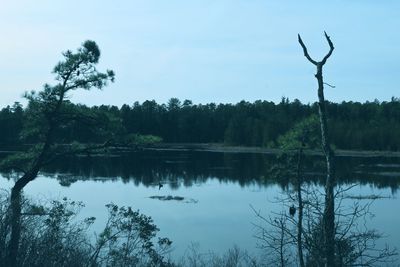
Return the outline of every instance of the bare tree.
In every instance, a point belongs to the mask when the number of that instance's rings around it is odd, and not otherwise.
[[[283,210],[275,213],[271,216],[266,216],[252,208],[260,222],[256,224],[258,245],[267,252],[271,264],[282,266],[325,266],[326,258],[324,225],[325,193],[320,188],[304,181],[305,157],[303,149],[319,147],[321,141],[317,140],[319,123],[314,116],[295,125],[279,142],[284,152],[278,165],[274,167],[270,175],[280,179],[284,177],[290,181],[289,185],[275,203],[282,205]],[[352,196],[351,191],[356,185],[344,187],[336,186],[334,195],[336,206],[334,211],[335,221],[335,238],[334,242],[335,248],[334,262],[335,266],[374,266],[378,264],[393,264],[398,253],[388,247],[377,247],[375,242],[383,236],[375,230],[371,230],[366,227],[366,220],[371,214],[369,208],[373,202],[381,197],[375,195],[369,196]],[[293,255],[297,249],[297,258]],[[297,155],[292,152],[297,150]]]
[[[298,203],[298,194],[296,189],[284,193],[277,201],[283,205],[284,210],[274,214],[276,216],[265,216],[259,211],[253,210],[259,221],[255,226],[257,231],[256,236],[259,245],[268,255],[268,263],[278,266],[290,266],[294,265],[303,266],[325,266],[324,230],[323,226],[324,198],[315,186],[303,185],[301,189],[303,200],[303,218],[293,216],[284,211],[291,207],[294,203]],[[379,266],[385,264],[392,266],[396,263],[397,251],[387,246],[377,248],[376,241],[384,236],[377,231],[366,228],[366,220],[372,215],[369,210],[374,200],[379,199],[375,196],[365,196],[355,200],[349,193],[354,186],[343,188],[337,188],[334,193],[337,204],[335,212],[335,266]],[[303,226],[299,228],[300,218]],[[301,256],[298,249],[301,244]],[[297,249],[297,258],[293,255]],[[351,204],[345,203],[351,200]]]
[[[255,236],[257,240],[257,246],[261,249],[268,252],[267,262],[267,266],[277,266],[282,267],[289,266],[293,263],[292,246],[295,245],[295,240],[296,236],[292,234],[292,230],[288,224],[288,218],[285,213],[276,214],[276,217],[265,217],[258,211],[251,207],[257,216],[267,227],[263,225],[258,224],[254,224],[257,232]]]
[[[304,43],[298,34],[298,40],[308,61],[315,65],[317,69],[315,76],[318,82],[318,99],[319,115],[320,119],[322,148],[325,156],[327,169],[327,174],[325,186],[325,205],[323,221],[325,245],[326,266],[330,267],[335,266],[335,215],[334,213],[335,209],[334,196],[335,176],[334,157],[334,153],[331,147],[328,128],[324,94],[323,67],[334,50],[333,44],[329,36],[324,32],[325,36],[330,48],[329,52],[324,57],[321,61],[318,62],[311,58]]]

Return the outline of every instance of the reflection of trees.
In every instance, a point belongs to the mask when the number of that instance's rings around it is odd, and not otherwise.
[[[68,173],[72,177],[79,177],[79,179],[92,179],[96,177],[113,178],[119,177],[125,182],[130,182],[139,183],[149,187],[160,181],[164,183],[168,183],[171,188],[177,188],[182,185],[187,186],[206,182],[210,178],[217,178],[223,182],[238,182],[243,186],[249,185],[256,182],[260,183],[259,176],[264,170],[262,162],[263,158],[246,155],[235,155],[233,156],[220,153],[199,153],[177,152],[141,152],[135,153],[123,154],[117,157],[81,157],[79,158],[73,157],[61,160],[45,170],[49,173]]]
[[[156,186],[160,180],[172,189],[176,189],[182,186],[189,187],[195,184],[201,184],[206,182],[211,178],[215,178],[222,182],[235,182],[244,187],[256,184],[266,186],[278,184],[283,188],[287,188],[295,173],[282,175],[276,175],[276,169],[285,168],[287,158],[283,156],[260,154],[195,152],[185,151],[141,151],[143,152],[121,154],[110,157],[71,157],[60,160],[45,169],[44,173],[65,182],[73,182],[77,180],[121,180],[126,183],[142,184],[146,186]],[[396,192],[400,184],[400,175],[394,176],[400,171],[399,158],[359,158],[339,157],[337,161],[337,172],[338,182],[342,184],[351,184],[358,183],[364,185],[368,184],[378,188],[385,188],[389,187]],[[324,163],[323,158],[315,156],[308,156],[304,162],[305,183],[324,185]],[[393,176],[378,174],[382,172],[392,172]],[[6,173],[2,175],[11,178],[10,174]],[[377,165],[378,161],[382,165]]]

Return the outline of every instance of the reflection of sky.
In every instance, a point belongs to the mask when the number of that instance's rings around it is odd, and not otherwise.
[[[51,69],[60,58],[60,52],[69,49],[74,49],[85,39],[93,39],[98,42],[103,53],[100,69],[113,68],[117,75],[116,83],[102,92],[84,92],[76,93],[75,101],[91,104],[131,104],[136,100],[156,99],[160,103],[171,97],[188,98],[196,102],[236,102],[242,99],[250,100],[263,99],[278,101],[283,96],[308,102],[316,100],[314,69],[304,58],[297,42],[297,33],[301,33],[313,56],[319,58],[327,51],[327,45],[323,37],[324,29],[332,36],[336,49],[325,70],[327,83],[336,85],[335,89],[327,88],[327,98],[334,101],[351,100],[387,100],[394,95],[398,95],[398,71],[400,67],[400,39],[397,34],[400,23],[400,1],[384,1],[361,0],[307,1],[217,0],[187,1],[137,0],[105,1],[51,0],[31,1],[27,0],[13,1],[4,0],[0,8],[0,32],[2,39],[0,46],[0,70],[2,74],[0,107],[18,101],[23,90],[38,89],[43,83],[52,81]]]
[[[281,191],[277,185],[264,188],[257,186],[249,186],[241,187],[238,183],[232,182],[225,183],[211,178],[205,183],[194,185],[190,187],[181,187],[173,190],[166,185],[159,192],[157,184],[153,187],[147,187],[130,182],[125,184],[121,180],[100,182],[90,181],[77,181],[69,187],[61,187],[56,180],[44,177],[40,177],[26,187],[26,191],[28,195],[44,199],[61,198],[65,196],[78,201],[83,201],[86,206],[80,214],[84,217],[93,216],[97,217],[97,222],[93,229],[98,232],[101,228],[104,222],[106,214],[105,204],[112,202],[118,205],[128,205],[153,218],[156,225],[161,229],[160,235],[168,237],[174,242],[175,256],[182,255],[187,247],[192,242],[200,243],[200,249],[205,252],[209,251],[222,252],[236,244],[240,247],[255,254],[259,252],[255,247],[254,230],[252,223],[258,222],[250,206],[268,216],[271,212],[280,210],[281,206],[274,201]],[[400,216],[395,212],[400,204],[399,199],[390,199],[375,200],[371,210],[375,218],[368,218],[367,224],[382,231],[389,236],[385,241],[392,245],[400,246],[400,233],[397,227],[400,223]],[[181,196],[198,200],[197,204],[172,201],[160,201],[147,198],[153,195],[166,195]],[[353,188],[354,195],[365,194],[381,194],[385,196],[391,196],[390,189],[378,189],[367,186]],[[4,188],[10,187],[11,183],[2,178],[0,181]]]

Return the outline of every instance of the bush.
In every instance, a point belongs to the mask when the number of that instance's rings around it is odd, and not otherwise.
[[[165,255],[168,251],[172,242],[167,238],[160,238],[154,243],[158,229],[151,218],[137,211],[133,211],[130,207],[119,207],[114,204],[107,204],[109,215],[108,220],[104,229],[97,238],[90,238],[87,232],[95,220],[94,216],[80,221],[75,218],[84,204],[65,199],[52,201],[45,205],[38,205],[24,198],[22,210],[22,228],[19,253],[17,261],[19,266],[39,267],[55,266],[59,267],[82,266],[168,266],[172,265],[165,259]],[[9,239],[8,194],[0,194],[0,267],[5,265],[7,254],[7,247]]]

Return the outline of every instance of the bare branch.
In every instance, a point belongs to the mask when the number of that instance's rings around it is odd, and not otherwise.
[[[332,88],[336,88],[336,86],[330,84],[325,82],[323,82],[323,84],[328,86]]]
[[[330,38],[324,30],[324,34],[330,47],[330,51],[328,53],[323,59],[320,63],[323,65],[325,64],[327,60],[331,55],[334,49],[333,43],[332,42]]]
[[[300,34],[298,34],[298,41],[302,47],[303,49],[304,55],[312,64],[317,65],[318,63],[310,57],[310,56],[305,45],[302,40]]]

